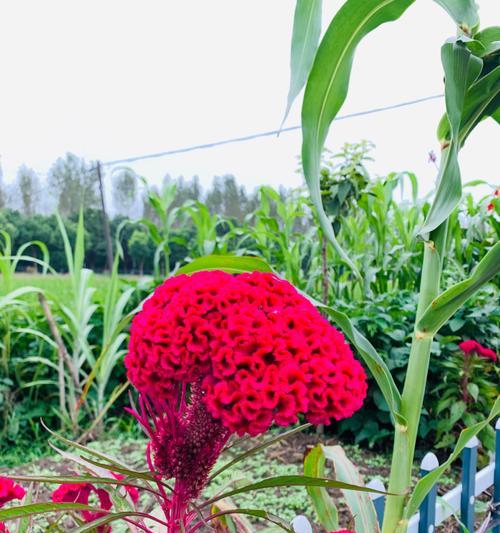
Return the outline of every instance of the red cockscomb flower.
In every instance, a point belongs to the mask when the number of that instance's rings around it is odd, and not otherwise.
[[[488,211],[492,211],[494,209],[494,205],[492,202],[487,205],[487,209]]]
[[[204,402],[210,414],[232,432],[254,436],[267,430],[273,422],[282,426],[296,423],[301,412],[311,423],[328,423],[348,417],[361,407],[366,391],[366,375],[360,363],[354,357],[342,334],[329,324],[309,301],[298,293],[293,286],[271,274],[256,272],[235,276],[219,271],[207,271],[170,278],[158,288],[133,321],[128,355],[125,360],[129,379],[137,389],[151,398],[165,400],[176,397],[179,385],[199,383]]]
[[[9,533],[9,531],[6,527],[5,523],[1,522],[0,523],[0,533]]]
[[[477,341],[471,340],[460,342],[459,347],[465,355],[469,355],[469,354],[474,352],[478,352],[481,346]]]
[[[89,499],[92,493],[96,495],[100,508],[106,511],[112,508],[112,503],[109,494],[106,490],[94,487],[91,483],[75,483],[73,484],[62,484],[53,492],[52,497],[53,502],[66,503],[77,503],[89,505]],[[104,512],[83,510],[81,513],[86,522],[91,522],[104,515]],[[111,527],[107,525],[97,527],[98,533],[106,533],[111,531]]]
[[[4,477],[0,477],[0,507],[4,506],[7,503],[15,499],[21,500],[25,495],[25,491],[22,486],[16,484],[12,479]]]
[[[481,357],[490,359],[496,363],[497,357],[496,353],[492,350],[483,346],[479,342],[472,340],[467,340],[459,344],[459,347],[466,356],[470,355],[471,353],[475,353]]]
[[[367,388],[365,371],[353,355],[342,334],[330,325],[309,301],[298,293],[291,284],[269,273],[252,272],[235,276],[219,271],[206,271],[170,278],[157,288],[133,320],[128,354],[125,359],[128,377],[141,394],[139,412],[131,411],[151,438],[149,449],[153,456],[154,469],[166,477],[175,479],[175,497],[184,502],[198,496],[231,433],[257,435],[267,430],[272,423],[284,426],[297,422],[300,414],[313,423],[327,423],[350,416],[361,407]]]

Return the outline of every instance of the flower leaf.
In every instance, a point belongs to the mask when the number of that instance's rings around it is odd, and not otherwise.
[[[287,438],[292,435],[301,431],[311,426],[310,422],[302,425],[287,431],[276,436],[240,454],[232,460],[225,464],[217,470],[210,476],[209,480],[212,480],[224,471],[245,459],[250,456],[255,454],[272,445],[278,442]]]
[[[11,507],[4,509],[0,509],[0,521],[3,521],[21,519],[30,516],[55,512],[62,512],[76,510],[76,511],[85,510],[96,512],[97,511],[102,511],[101,509],[86,505],[77,503],[61,503],[47,502],[45,503],[37,503]]]
[[[368,494],[357,491],[343,491],[343,495],[355,521],[356,531],[369,531],[375,533],[379,533],[379,527],[376,512],[372,500]],[[335,472],[335,478],[340,481],[343,481],[363,486],[363,481],[359,472],[355,466],[347,457],[341,446],[324,446],[320,445],[325,458],[331,460],[333,464]]]
[[[244,493],[267,488],[288,487],[296,486],[299,487],[313,487],[336,488],[346,490],[352,490],[382,494],[388,494],[386,493],[369,488],[329,479],[298,475],[285,475],[265,479],[255,483],[236,488],[226,493],[218,495],[204,503],[203,507],[211,504],[223,498],[228,498],[240,493]]]
[[[326,531],[333,531],[339,528],[338,511],[332,498],[328,493],[326,489],[321,487],[307,487],[306,489],[312,502],[320,523]],[[304,460],[304,475],[314,477],[324,477],[325,456],[323,452],[322,445],[318,445],[308,452]]]
[[[233,274],[238,274],[246,272],[258,271],[263,272],[272,272],[271,267],[262,259],[258,257],[248,256],[220,255],[210,255],[204,257],[198,258],[178,270],[176,274],[191,274],[199,271],[212,270],[219,270]]]

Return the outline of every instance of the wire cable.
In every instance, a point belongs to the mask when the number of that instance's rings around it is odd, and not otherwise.
[[[119,164],[136,162],[141,160],[152,159],[199,150],[212,148],[228,144],[243,142],[265,137],[276,135],[280,133],[298,130],[302,127],[298,125],[277,130],[267,131],[245,136],[221,140],[209,143],[196,145],[133,157],[102,162],[102,166],[111,166]],[[436,99],[443,98],[445,94],[438,94],[403,102],[383,107],[378,107],[363,111],[348,114],[336,117],[333,121],[338,121],[387,111],[410,106]]]

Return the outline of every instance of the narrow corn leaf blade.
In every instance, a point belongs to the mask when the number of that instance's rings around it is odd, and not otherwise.
[[[413,515],[418,509],[425,497],[441,476],[448,468],[455,459],[457,459],[469,440],[475,436],[487,426],[496,418],[500,415],[500,397],[498,397],[488,417],[483,421],[473,425],[465,429],[461,432],[454,450],[446,462],[419,480],[416,485],[405,511],[405,515],[407,518]]]
[[[441,164],[436,193],[431,207],[419,233],[426,241],[431,231],[435,229],[447,219],[460,200],[462,194],[460,168],[458,162],[458,153],[460,142],[459,135],[466,94],[467,90],[477,78],[481,70],[482,60],[472,55],[463,42],[458,40],[445,43],[441,50],[441,57],[445,75],[445,90],[446,110],[451,132],[451,140],[449,145],[442,153],[443,160]]]
[[[500,242],[497,242],[475,268],[471,276],[467,279],[452,286],[432,301],[417,324],[417,332],[426,336],[433,336],[462,305],[468,299],[481,287],[496,276],[500,271]]]
[[[354,346],[363,359],[377,383],[391,412],[399,424],[406,425],[406,420],[400,413],[401,395],[387,366],[373,346],[353,324],[347,315],[315,300],[310,299],[316,306],[327,313],[342,330],[349,340]]]
[[[343,495],[355,521],[355,527],[356,531],[369,531],[375,533],[380,533],[376,512],[372,500],[368,494],[357,491],[343,491]],[[358,485],[363,486],[363,481],[359,472],[352,462],[347,458],[345,453],[341,446],[322,446],[320,445],[324,454],[325,458],[332,461],[335,473],[335,477],[338,481],[342,481]]]
[[[338,243],[331,223],[323,207],[320,188],[320,165],[321,155],[330,125],[346,99],[353,59],[357,46],[366,35],[382,24],[399,18],[414,0],[347,0],[334,17],[318,49],[306,86],[302,110],[302,130],[303,134],[302,161],[305,179],[309,188],[312,201],[317,211],[320,224],[325,235],[341,259],[347,264],[357,277],[361,277],[355,265]]]
[[[200,271],[209,270],[221,270],[233,274],[237,274],[254,271],[267,272],[272,272],[271,267],[263,260],[257,257],[245,256],[219,255],[211,255],[198,258],[178,270],[176,274],[189,274]]]
[[[459,140],[460,148],[464,144],[468,136],[478,123],[484,119],[494,114],[500,108],[500,66],[498,66],[472,84],[465,97],[459,133]],[[450,124],[446,115],[444,115],[440,122],[438,129],[438,138],[441,143],[449,141],[451,137]]]
[[[338,511],[331,496],[330,496],[325,488],[315,487],[307,487],[306,489],[312,502],[320,523],[326,531],[332,531],[337,530],[339,526],[338,515]],[[325,456],[321,445],[317,445],[311,450],[307,454],[304,461],[304,475],[312,477],[324,477]]]
[[[297,0],[294,16],[291,50],[291,61],[290,65],[291,77],[287,103],[282,125],[285,121],[294,101],[304,86],[312,66],[320,37],[321,29],[322,0]]]

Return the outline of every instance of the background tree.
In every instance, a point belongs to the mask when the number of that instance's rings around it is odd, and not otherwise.
[[[144,272],[144,265],[146,260],[151,257],[152,253],[154,253],[154,246],[148,234],[143,229],[135,229],[127,243],[129,254],[133,257],[134,268],[141,276]]]
[[[0,209],[6,207],[6,196],[3,183],[3,172],[1,160],[1,155],[0,157]]]
[[[85,208],[94,207],[98,207],[97,185],[98,181],[97,173],[91,165],[87,163],[81,158],[71,153],[67,153],[64,158],[58,158],[49,171],[48,176],[48,184],[56,198],[58,210],[63,215],[67,216],[77,213],[82,205]]]
[[[25,215],[30,216],[34,214],[36,210],[35,206],[39,189],[39,180],[35,171],[31,168],[23,164],[19,168],[17,172],[16,181],[17,188],[20,194],[21,206],[21,210]]]
[[[113,206],[116,212],[129,216],[132,216],[132,212],[135,205],[138,193],[138,187],[137,176],[134,170],[128,167],[122,167],[115,169],[112,173],[112,194]]]

